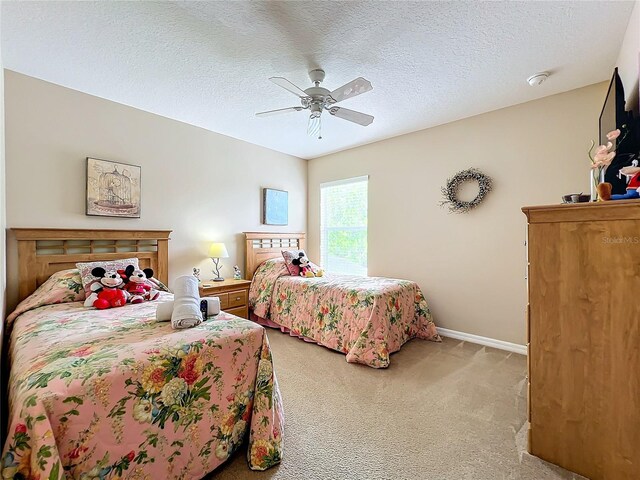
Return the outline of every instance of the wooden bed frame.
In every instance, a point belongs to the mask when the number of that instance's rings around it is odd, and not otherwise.
[[[306,233],[279,233],[257,232],[244,232],[246,241],[245,258],[245,279],[252,280],[256,270],[260,264],[266,260],[273,258],[282,258],[282,250],[295,249],[304,249],[306,242]]]
[[[76,263],[137,257],[141,268],[153,268],[154,276],[164,283],[168,283],[168,243],[171,230],[129,230],[47,229],[13,228],[12,231],[17,241],[18,249],[19,302],[32,293],[55,272],[75,267]]]

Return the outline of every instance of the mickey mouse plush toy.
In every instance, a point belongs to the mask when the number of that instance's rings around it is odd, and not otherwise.
[[[312,268],[310,260],[306,256],[304,252],[299,252],[298,257],[299,258],[295,258],[290,262],[294,265],[298,266],[300,269],[300,276],[309,278],[312,277],[320,277],[324,274],[323,270],[319,270]]]
[[[149,280],[154,274],[153,270],[149,268],[143,270],[137,269],[132,265],[128,265],[124,271],[119,271],[125,282],[124,288],[130,295],[129,302],[133,304],[141,303],[147,300],[155,300],[160,295],[159,291],[155,290],[154,286]]]
[[[90,286],[92,292],[85,301],[84,306],[89,307],[93,306],[98,309],[105,309],[125,306],[128,295],[120,288],[124,281],[116,270],[106,270],[101,267],[96,267],[91,272],[93,276],[99,279]]]

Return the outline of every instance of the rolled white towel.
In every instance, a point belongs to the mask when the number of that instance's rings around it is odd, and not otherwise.
[[[171,318],[171,324],[174,329],[190,328],[199,325],[202,321],[202,314],[200,310],[200,302],[198,286],[198,280],[192,275],[185,275],[177,278],[175,282],[174,291],[174,306]]]
[[[156,317],[157,321],[169,321],[171,320],[174,307],[174,301],[167,301],[157,305],[156,313]]]
[[[166,301],[168,302],[163,302],[157,305],[156,314],[156,321],[169,321],[171,320],[174,307],[174,301]],[[200,299],[201,305],[201,311],[204,315],[202,304],[204,301],[207,305],[207,316],[210,317],[218,315],[221,310],[219,297],[206,297]]]

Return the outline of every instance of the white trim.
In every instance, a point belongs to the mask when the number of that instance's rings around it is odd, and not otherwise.
[[[437,327],[438,333],[445,337],[466,341],[473,343],[508,351],[524,355],[527,355],[527,346],[503,341],[486,337],[476,335],[443,328]]]
[[[361,182],[368,181],[370,175],[365,175],[363,176],[354,177],[333,181],[325,182],[320,184],[320,188],[330,187],[335,186],[347,184],[357,183]]]

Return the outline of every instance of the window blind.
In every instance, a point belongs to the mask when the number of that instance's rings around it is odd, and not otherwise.
[[[368,207],[368,175],[334,182],[320,184],[321,204],[321,240],[320,248],[322,266],[327,272],[332,273],[359,275],[367,276],[367,229]]]

